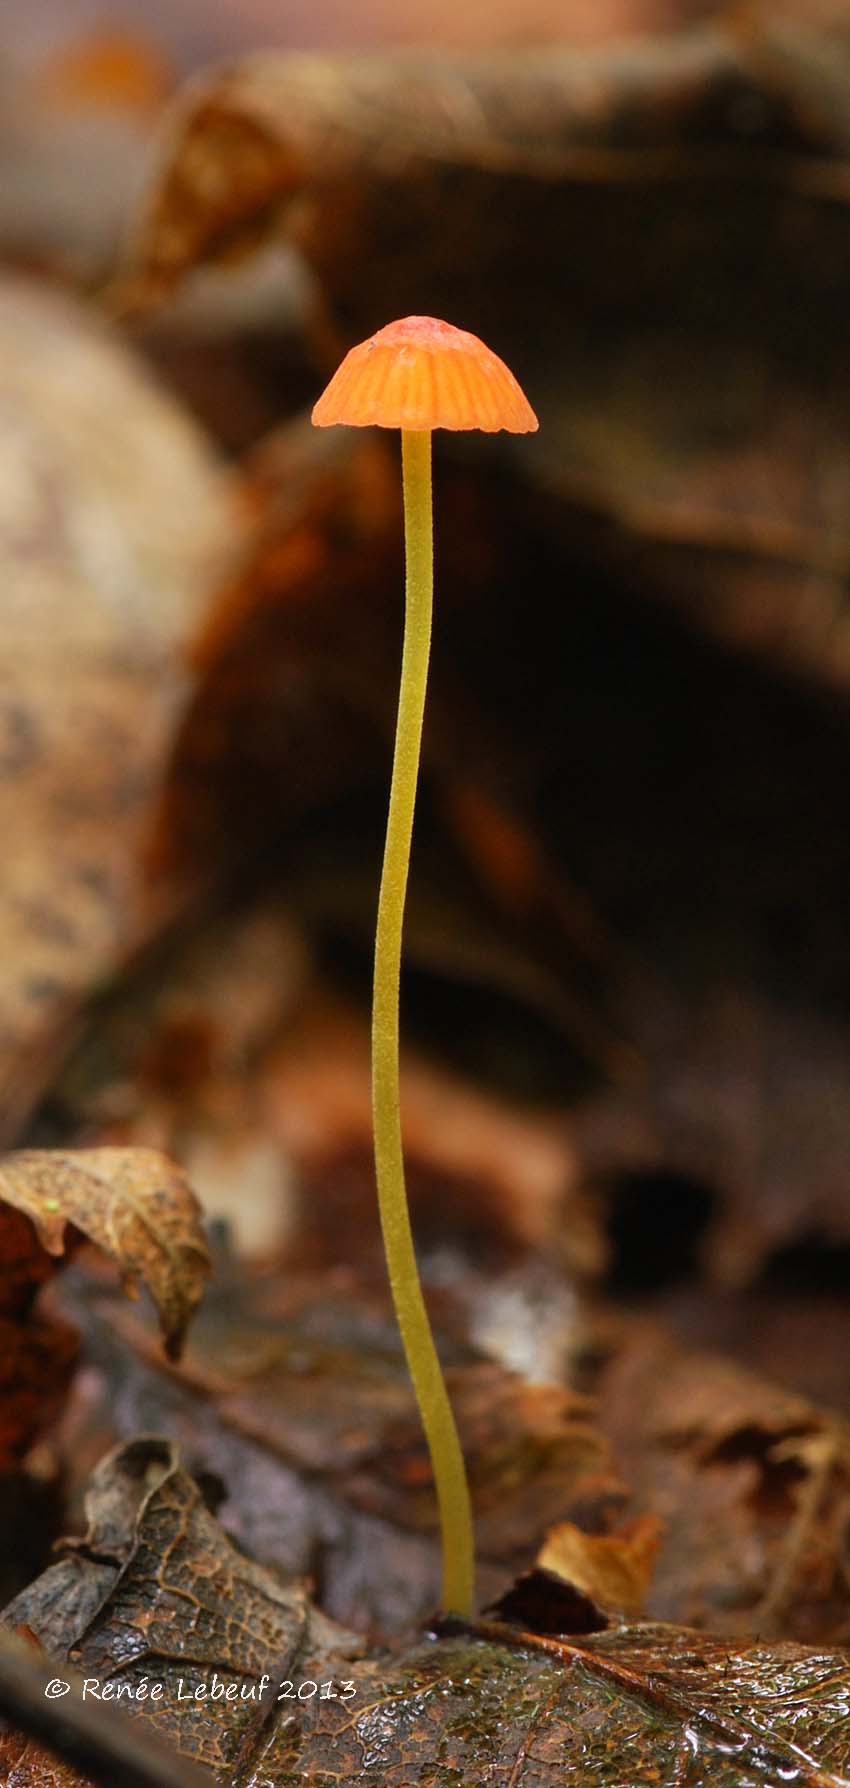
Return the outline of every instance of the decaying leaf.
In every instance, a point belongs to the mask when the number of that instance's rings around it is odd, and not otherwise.
[[[430,1466],[385,1291],[359,1286],[345,1270],[308,1276],[288,1271],[283,1285],[270,1275],[229,1274],[222,1262],[196,1320],[180,1371],[163,1368],[159,1352],[133,1312],[77,1272],[64,1279],[58,1306],[70,1316],[86,1311],[88,1377],[85,1394],[71,1409],[56,1444],[72,1468],[152,1423],[179,1437],[194,1463],[226,1484],[229,1494],[222,1515],[230,1531],[289,1575],[318,1572],[324,1607],[345,1625],[394,1632],[433,1608],[439,1578],[436,1515]],[[441,1344],[470,1473],[480,1556],[480,1588],[485,1601],[501,1593],[512,1576],[530,1565],[547,1529],[563,1518],[605,1530],[623,1510],[624,1493],[611,1468],[587,1401],[553,1384],[532,1384],[473,1353],[447,1326]]]
[[[64,1045],[81,999],[174,908],[178,888],[161,876],[154,888],[144,858],[153,800],[189,688],[182,650],[239,538],[236,517],[215,458],[194,428],[107,331],[69,301],[22,282],[7,280],[0,290],[0,589],[0,811],[7,850],[0,902],[0,1093],[3,1137],[11,1139]]]
[[[56,1256],[64,1252],[66,1228],[72,1226],[117,1261],[130,1287],[140,1278],[146,1285],[157,1308],[169,1356],[179,1355],[186,1329],[199,1302],[210,1264],[196,1197],[180,1169],[151,1150],[106,1148],[75,1152],[24,1150],[0,1158],[0,1199],[30,1219],[45,1253]]]
[[[53,1656],[64,1654],[86,1678],[114,1679],[113,1647],[121,1648],[131,1676],[167,1680],[168,1690],[155,1715],[157,1727],[179,1749],[217,1770],[235,1770],[262,1713],[258,1683],[265,1671],[285,1677],[316,1653],[356,1655],[357,1642],[311,1607],[304,1586],[288,1586],[235,1549],[205,1507],[198,1486],[180,1470],[174,1449],[165,1441],[141,1440],[104,1460],[93,1477],[87,1502],[88,1532],[6,1611],[7,1625],[27,1627]],[[220,1677],[245,1685],[242,1698],[178,1699],[179,1676],[194,1687],[207,1661]],[[155,1702],[144,1700],[135,1711],[149,1719]]]
[[[781,1635],[845,1644],[850,1636],[847,1578],[847,1524],[850,1517],[850,1428],[838,1417],[716,1355],[690,1352],[677,1337],[651,1327],[629,1332],[602,1381],[600,1420],[639,1507],[651,1509],[661,1517],[662,1529],[646,1605],[650,1614],[734,1634]]]
[[[22,1734],[0,1732],[0,1767],[5,1773],[5,1780],[22,1788],[91,1788],[91,1780],[82,1776],[72,1767],[61,1764],[53,1755]]]
[[[11,1634],[0,1626],[0,1766],[3,1782],[37,1782],[57,1788],[111,1788],[118,1782],[129,1788],[213,1788],[208,1770],[178,1754],[155,1733],[127,1721],[119,1711],[94,1699],[68,1664],[63,1664],[66,1709],[57,1716],[55,1665],[26,1626]]]
[[[89,1493],[89,1533],[6,1611],[6,1622],[29,1629],[58,1660],[70,1659],[89,1680],[123,1689],[129,1713],[146,1719],[181,1752],[214,1768],[220,1781],[261,1781],[279,1788],[323,1788],[333,1780],[355,1788],[443,1788],[458,1779],[478,1788],[542,1788],[556,1779],[568,1788],[612,1788],[644,1782],[699,1782],[702,1788],[760,1788],[789,1781],[801,1788],[845,1788],[850,1776],[847,1657],[844,1653],[790,1645],[741,1647],[669,1626],[610,1623],[592,1634],[542,1638],[497,1622],[416,1638],[392,1655],[363,1656],[362,1647],[312,1608],[303,1588],[284,1583],[232,1547],[166,1443],[149,1439],[105,1459]],[[14,1780],[23,1788],[46,1788],[46,1777],[34,1769]],[[129,1699],[144,1683],[164,1685],[157,1701]]]

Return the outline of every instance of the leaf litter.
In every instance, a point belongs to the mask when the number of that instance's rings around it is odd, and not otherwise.
[[[8,1619],[49,1640],[51,1654],[75,1664],[89,1679],[133,1690],[156,1681],[168,1686],[157,1722],[180,1752],[208,1764],[222,1782],[290,1784],[339,1780],[446,1788],[451,1781],[533,1785],[561,1779],[616,1781],[688,1780],[755,1788],[787,1781],[837,1788],[848,1780],[848,1659],[840,1652],[795,1646],[744,1647],[669,1627],[611,1621],[593,1635],[546,1637],[488,1620],[432,1636],[379,1658],[362,1656],[362,1644],[313,1609],[302,1587],[286,1584],[233,1548],[165,1442],[139,1440],[103,1460],[90,1490],[88,1530],[8,1612]],[[237,1684],[240,1700],[193,1699],[197,1683]],[[14,1777],[16,1788],[29,1788],[42,1778],[23,1752]],[[274,1680],[263,1701],[259,1691],[270,1666]],[[126,1701],[137,1718],[145,1704]]]
[[[426,1069],[420,1142],[421,1212],[437,1208],[427,1256],[478,1474],[487,1571],[519,1578],[514,1596],[466,1632],[421,1627],[433,1562],[423,1456],[359,1221],[369,1198],[361,1076],[340,1006],[320,1007],[319,1048],[342,1036],[334,1077],[292,1058],[311,1033],[289,1010],[306,957],[230,1031],[227,998],[172,1004],[119,1071],[75,1056],[57,1081],[70,1023],[95,1039],[103,1012],[84,1003],[163,922],[138,842],[152,834],[181,898],[201,864],[232,892],[234,862],[256,850],[244,787],[259,772],[263,830],[278,814],[293,859],[318,804],[371,785],[379,757],[397,565],[380,448],[339,464],[311,462],[295,423],[243,487],[258,525],[247,575],[209,577],[208,546],[234,538],[215,457],[200,447],[202,574],[176,575],[188,597],[163,647],[139,631],[122,656],[90,608],[74,609],[73,641],[97,645],[107,707],[138,701],[155,737],[147,757],[106,729],[139,800],[127,828],[109,789],[84,861],[89,880],[116,861],[144,915],[128,926],[123,881],[104,928],[60,936],[74,877],[50,875],[49,901],[31,904],[19,960],[48,963],[50,985],[36,1020],[31,979],[9,1024],[9,1135],[48,1087],[34,1136],[58,1128],[87,1154],[25,1153],[11,1171],[19,1210],[2,1215],[3,1309],[24,1333],[36,1387],[10,1452],[26,1469],[93,1464],[88,1533],[11,1605],[11,1623],[116,1683],[219,1665],[258,1683],[265,1665],[345,1671],[356,1692],[236,1720],[199,1718],[178,1701],[156,1723],[225,1782],[546,1782],[767,1784],[847,1780],[846,1431],[827,1411],[633,1322],[618,1327],[581,1293],[605,1271],[604,1215],[593,1210],[577,1247],[585,1175],[670,1163],[719,1187],[729,1201],[702,1254],[716,1277],[743,1281],[811,1219],[838,1245],[846,1229],[843,1129],[831,1091],[847,1077],[841,1019],[815,1017],[797,987],[669,998],[624,905],[574,885],[553,842],[531,744],[517,776],[458,653],[466,738],[445,680],[432,745],[440,869],[449,825],[499,917],[476,957],[478,909],[443,978],[511,988],[515,1008],[547,1006],[608,1086],[556,1134],[517,1106],[495,1157],[482,1146],[464,1168],[429,1143],[427,1113],[455,1097],[485,1137],[488,1105]],[[646,554],[628,600],[654,592],[747,659],[843,688],[844,431],[786,321],[813,303],[830,339],[831,292],[810,290],[796,231],[831,237],[843,263],[842,107],[809,23],[778,16],[619,52],[483,61],[263,59],[215,77],[184,103],[125,298],[148,301],[206,256],[246,252],[282,228],[308,252],[328,304],[315,341],[355,322],[387,276],[392,192],[418,222],[393,268],[394,291],[438,292],[485,329],[483,290],[497,290],[528,239],[529,218],[549,219],[542,241],[590,241],[582,276],[600,325],[564,332],[544,473],[501,473],[522,547],[556,531],[551,496],[604,581],[624,577],[618,529]],[[180,1219],[169,1183],[159,1245],[126,1209],[116,1229],[82,1163],[121,1155],[126,1179],[147,1171],[138,1144],[186,1147],[186,1116],[225,1180],[235,1174],[268,1213],[254,1232],[275,1255],[259,1274],[221,1265],[222,1303],[180,1367],[164,1367],[143,1324],[114,1307],[98,1268],[72,1266],[54,1281],[49,1253],[67,1219],[150,1279],[175,1337],[197,1302],[203,1247],[184,1248],[175,1284],[161,1279]],[[651,298],[660,238],[676,249],[662,276],[681,300],[695,193],[701,197],[707,283],[717,308],[746,286],[770,385],[778,339],[794,368],[768,415],[727,368],[718,379],[699,314],[685,303],[661,345],[626,318],[616,384],[606,377],[614,315],[605,243],[623,242],[625,185],[636,231],[634,279]],[[480,1357],[481,1304],[515,1311],[523,1296],[554,1343],[540,1384]],[[750,106],[757,140],[738,220],[781,300],[767,322],[747,254],[723,257],[731,172],[747,166],[735,105]],[[353,1268],[328,1271],[334,1242],[303,1219],[319,1196],[349,1215]],[[758,1172],[739,1080],[773,1101],[778,1140]],[[10,1734],[3,1766],[16,1788],[62,1779],[28,1740]],[[495,579],[496,545],[485,564],[465,545],[445,580],[476,607]],[[37,808],[45,817],[98,806],[83,767]],[[726,719],[762,688],[747,669],[711,686]],[[685,452],[668,397],[680,366],[696,367]],[[157,709],[150,666],[173,668],[191,635],[195,700],[187,700],[184,662]],[[440,1230],[465,1178],[474,1223],[441,1255]],[[345,678],[329,676],[332,606],[350,611]],[[145,591],[170,589],[179,547],[163,578],[127,513]],[[449,474],[458,516],[486,514],[474,472]],[[672,638],[664,621],[623,634],[649,659]],[[184,1474],[171,1443],[138,1437],[160,1427],[179,1437],[203,1488]],[[546,273],[555,315],[571,314],[558,257]],[[510,338],[528,291],[516,278],[497,339]],[[535,1145],[550,1168],[543,1196],[524,1174]],[[322,931],[315,880],[302,913],[312,943]],[[377,94],[390,158],[376,157],[372,113]],[[349,271],[368,261],[375,287],[354,297]],[[183,527],[194,447],[174,487]],[[582,778],[573,763],[572,823],[582,837]],[[608,834],[619,829],[603,780],[595,792]],[[48,736],[51,775],[75,726]],[[808,1061],[802,1108],[781,1095]],[[375,596],[375,638],[350,617]],[[706,824],[706,860],[735,869]],[[514,808],[529,812],[530,854],[511,825]],[[332,1130],[327,1152],[304,1145],[311,1125]],[[37,693],[40,716],[57,681],[49,665]],[[458,943],[443,906],[429,929]],[[435,261],[434,206],[450,228]],[[80,570],[71,554],[60,579],[63,596]],[[68,466],[86,436],[75,422]]]

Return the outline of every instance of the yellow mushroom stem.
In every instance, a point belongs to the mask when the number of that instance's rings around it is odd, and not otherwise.
[[[411,1229],[404,1173],[399,1094],[399,1002],[402,937],[430,649],[433,596],[433,538],[430,431],[401,431],[405,533],[405,629],[390,800],[378,908],[374,970],[372,1041],[372,1089],[375,1160],[380,1214],[393,1301],[430,1454],[439,1508],[442,1544],[442,1608],[463,1616],[472,1613],[474,1592],[474,1553],[470,1500],[463,1455],[422,1292]]]

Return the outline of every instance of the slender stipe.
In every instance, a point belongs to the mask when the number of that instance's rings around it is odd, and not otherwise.
[[[434,428],[533,433],[538,420],[509,368],[476,336],[434,317],[412,316],[391,323],[349,351],[311,412],[316,426],[393,427],[401,430],[405,524],[406,602],[399,707],[376,936],[372,1031],[373,1125],[379,1208],[392,1297],[429,1448],[439,1505],[443,1561],[443,1609],[465,1616],[473,1610],[474,1576],[473,1531],[467,1478],[455,1423],[424,1302],[413,1243],[404,1174],[399,1093],[399,993],[404,916],[429,662],[433,595],[433,539],[430,438]]]
[[[433,595],[433,542],[430,432],[402,431],[406,575],[404,644],[390,801],[378,910],[374,973],[372,1036],[372,1090],[375,1158],[380,1215],[393,1301],[431,1456],[439,1507],[443,1542],[442,1607],[462,1615],[472,1612],[474,1591],[473,1534],[467,1478],[456,1427],[422,1293],[411,1230],[404,1173],[399,1096],[399,996],[403,925],[430,651]]]

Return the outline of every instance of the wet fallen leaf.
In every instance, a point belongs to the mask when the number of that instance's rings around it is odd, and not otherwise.
[[[23,1734],[0,1733],[0,1767],[5,1773],[5,1781],[20,1788],[91,1788],[90,1779],[83,1777],[72,1767],[63,1765],[36,1743],[25,1738]]]
[[[146,1719],[181,1752],[214,1768],[220,1781],[261,1779],[273,1788],[310,1788],[341,1779],[354,1788],[380,1781],[387,1788],[446,1788],[447,1781],[529,1788],[551,1782],[608,1788],[623,1783],[697,1780],[708,1788],[759,1788],[790,1781],[804,1788],[843,1788],[850,1778],[847,1654],[786,1644],[739,1646],[669,1626],[611,1623],[593,1634],[543,1638],[496,1622],[414,1639],[390,1656],[366,1657],[350,1636],[313,1610],[302,1588],[288,1586],[232,1548],[166,1443],[148,1439],[103,1461],[90,1495],[88,1534],[5,1612],[8,1623],[29,1628],[57,1658],[73,1661],[89,1679],[123,1688],[129,1713]],[[162,1682],[164,1695],[158,1703],[128,1699],[143,1683]],[[36,1767],[15,1782],[24,1788],[47,1788]],[[211,1693],[212,1683],[236,1689],[230,1702]],[[207,1684],[202,1703],[193,1691]]]
[[[0,1199],[30,1219],[42,1248],[51,1256],[62,1255],[69,1224],[117,1261],[129,1287],[141,1278],[154,1300],[170,1358],[180,1353],[187,1326],[200,1300],[210,1264],[196,1197],[181,1170],[152,1151],[103,1148],[71,1153],[56,1151],[21,1151],[0,1158]]]
[[[8,1625],[26,1626],[55,1657],[63,1652],[87,1679],[114,1679],[113,1647],[121,1647],[133,1673],[167,1681],[169,1691],[157,1708],[145,1699],[134,1711],[155,1720],[158,1730],[180,1750],[217,1770],[235,1771],[243,1753],[251,1754],[253,1729],[262,1724],[258,1682],[266,1669],[281,1678],[307,1664],[311,1656],[345,1646],[345,1657],[356,1655],[357,1643],[310,1605],[304,1586],[289,1586],[236,1550],[207,1510],[197,1485],[180,1470],[174,1448],[164,1441],[141,1440],[104,1460],[94,1475],[87,1501],[88,1532],[5,1612]],[[229,1682],[245,1683],[242,1698],[205,1697],[203,1709],[192,1691],[205,1661]],[[179,1672],[190,1686],[181,1703],[177,1687]],[[35,1785],[41,1778],[34,1772],[22,1780]]]

